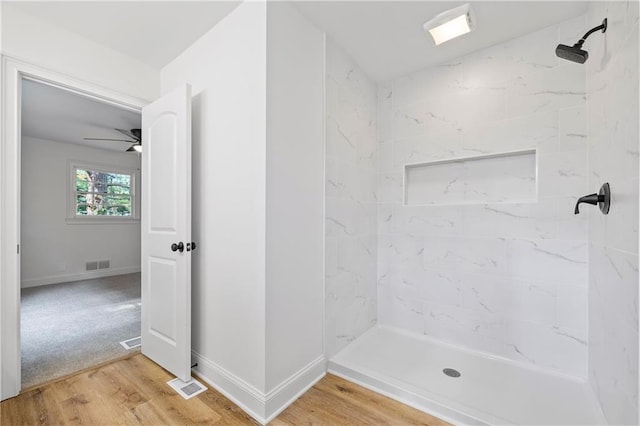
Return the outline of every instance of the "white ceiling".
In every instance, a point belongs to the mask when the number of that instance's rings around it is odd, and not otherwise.
[[[22,132],[23,136],[76,144],[117,151],[124,151],[131,146],[131,143],[111,141],[84,141],[83,137],[119,139],[128,139],[113,128],[118,128],[128,130],[141,127],[141,118],[140,113],[129,111],[104,103],[61,89],[47,85],[23,79],[22,94]]]
[[[32,15],[90,39],[157,68],[163,67],[204,34],[242,2],[238,1],[113,1],[109,2],[99,1],[24,1],[20,2],[7,2]]]
[[[436,47],[423,33],[422,24],[437,14],[464,2],[457,1],[296,1],[297,9],[345,49],[372,79],[382,81],[452,59],[585,13],[587,1],[542,1],[536,2],[508,1],[471,1],[477,17],[477,26],[474,32]],[[107,2],[101,1],[40,1],[36,2],[10,2],[24,11],[128,55],[157,68],[163,67],[237,6],[240,1],[136,1]],[[83,137],[119,138],[120,134],[111,129],[115,127],[127,129],[140,127],[140,115],[58,89],[26,81],[24,88],[23,135],[80,144],[88,144],[106,149],[125,150],[129,144],[114,142],[94,143],[83,141]]]
[[[375,80],[380,82],[455,58],[534,31],[587,12],[587,1],[466,1],[301,1],[296,3],[299,10],[318,27],[323,29]],[[476,15],[476,29],[471,33],[437,46],[423,33],[422,24],[442,12],[467,2],[471,3]],[[552,51],[556,46],[548,46]]]
[[[436,47],[423,33],[422,24],[439,13],[463,3],[465,1],[310,1],[303,0],[294,2],[300,11],[346,50],[375,81],[382,81],[451,59],[536,30],[586,12],[587,1],[471,1],[477,15],[477,27],[474,32]],[[238,5],[240,1],[125,1],[115,2],[93,1],[41,1],[37,2],[10,2],[22,10],[159,68],[168,63]]]

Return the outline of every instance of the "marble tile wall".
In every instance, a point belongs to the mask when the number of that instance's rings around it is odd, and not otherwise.
[[[378,209],[378,323],[425,334],[457,345],[586,378],[588,343],[587,314],[588,287],[587,278],[588,263],[587,214],[573,215],[576,198],[598,189],[587,184],[586,67],[557,59],[554,52],[557,43],[573,43],[586,31],[586,16],[582,16],[378,86],[378,136],[379,140]],[[488,183],[464,182],[465,189],[476,194],[467,203],[448,204],[442,194],[435,195],[440,205],[403,205],[403,166],[407,164],[523,150],[537,150],[537,202],[495,202],[496,196],[488,196]],[[460,182],[455,174],[451,176],[451,188]]]
[[[348,56],[335,43],[328,39],[326,47],[326,168],[326,264],[325,277],[326,299],[325,339],[326,353],[328,359],[376,323],[377,314],[376,264],[377,260],[377,130],[376,120],[377,96],[376,86]]]
[[[592,209],[587,213],[589,229],[589,380],[597,396],[609,424],[638,424],[638,254],[639,124],[639,75],[638,38],[639,18],[637,1],[590,2],[587,28],[598,25],[605,16],[609,19],[606,34],[599,33],[592,35],[585,44],[590,56],[587,62],[588,102],[588,174],[589,188],[595,191],[604,182],[609,182],[612,190],[612,203],[609,215],[605,216]]]

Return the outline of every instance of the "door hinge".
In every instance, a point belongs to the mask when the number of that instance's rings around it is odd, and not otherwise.
[[[17,254],[20,254],[20,246],[18,243],[17,248]]]

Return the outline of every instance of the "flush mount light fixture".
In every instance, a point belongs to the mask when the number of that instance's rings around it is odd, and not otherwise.
[[[423,24],[424,31],[429,33],[436,45],[440,44],[457,37],[470,32],[475,28],[475,16],[469,3],[441,13],[427,22]]]
[[[126,152],[138,152],[138,153],[142,152],[142,147],[141,143],[136,143],[127,149]]]

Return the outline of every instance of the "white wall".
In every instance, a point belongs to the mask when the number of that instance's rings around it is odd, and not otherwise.
[[[323,314],[323,34],[308,23],[290,5],[247,2],[241,5],[209,32],[162,70],[162,93],[186,82],[193,85],[193,239],[200,244],[193,257],[193,350],[200,374],[260,421],[266,421],[286,406],[324,373],[322,336]]]
[[[324,201],[324,121],[323,117],[324,79],[324,35],[297,12],[290,4],[275,2],[267,6],[267,99],[266,238],[266,326],[266,390],[271,391],[309,366],[313,370],[304,385],[324,373],[323,349]]]
[[[608,27],[605,34],[598,32],[590,36],[585,45],[590,57],[586,63],[588,88],[588,110],[589,190],[594,193],[605,182],[610,182],[612,195],[610,214],[604,216],[596,209],[588,209],[589,234],[589,381],[597,396],[609,424],[638,424],[638,273],[639,143],[639,17],[637,1],[589,2],[587,29],[599,25],[604,17],[608,17]]]
[[[242,4],[162,70],[161,77],[163,94],[184,83],[192,84],[193,114],[192,236],[199,246],[192,256],[192,347],[197,356],[201,373],[228,389],[222,380],[230,381],[243,392],[259,396],[265,393],[265,248],[266,104],[266,7],[265,3],[249,2]],[[254,411],[261,410],[257,400],[256,405],[248,408]]]
[[[559,43],[573,43],[583,34],[586,24],[583,16],[394,80],[380,86],[379,99],[380,158],[378,271],[379,275],[378,311],[380,323],[409,330],[469,348],[586,378],[587,367],[587,243],[586,214],[573,215],[576,198],[596,190],[586,185],[586,68],[557,58],[553,48]],[[422,162],[530,149],[537,149],[537,202],[522,202],[516,198],[498,202],[490,180],[476,174],[477,181],[464,183],[464,168],[449,170],[446,194],[437,195],[438,204],[411,207],[403,204],[403,165]],[[462,203],[448,203],[449,195],[457,190]],[[523,191],[530,186],[524,181]]]
[[[0,27],[2,43],[0,47],[2,54],[81,79],[119,92],[130,96],[153,101],[159,95],[160,81],[159,71],[143,63],[90,40],[27,14],[9,3],[2,2],[2,19]]]
[[[328,39],[326,53],[326,199],[326,352],[328,359],[375,324],[377,316],[377,285],[376,281],[377,243],[377,153],[376,86],[347,54],[334,42]]]
[[[56,283],[109,275],[136,272],[140,270],[140,223],[118,224],[69,224],[65,221],[67,214],[67,192],[69,168],[69,160],[75,160],[79,162],[96,163],[124,168],[139,169],[139,157],[135,155],[86,147],[78,145],[24,137],[22,143],[22,181],[21,230],[21,271],[22,287]],[[111,260],[111,267],[98,272],[86,272],[85,261],[104,259]]]

